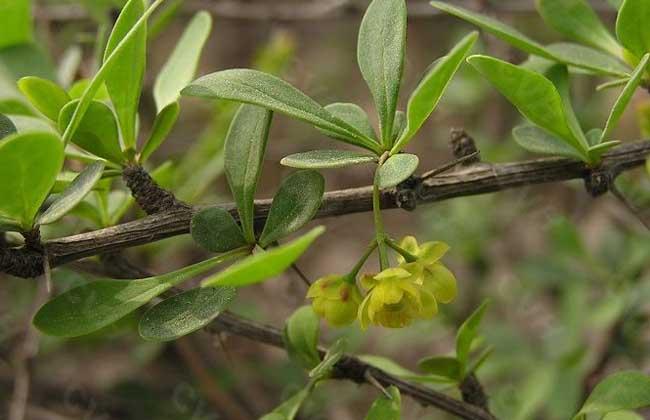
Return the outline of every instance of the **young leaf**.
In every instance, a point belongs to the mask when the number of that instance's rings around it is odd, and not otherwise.
[[[584,140],[576,137],[571,129],[566,115],[563,101],[558,91],[551,81],[537,73],[494,58],[483,56],[472,56],[467,60],[481,73],[512,103],[517,107],[521,114],[532,122],[562,139],[584,155],[588,145],[583,144]]]
[[[314,241],[319,236],[324,232],[324,227],[317,227],[299,238],[289,243],[268,251],[264,251],[251,256],[229,267],[223,271],[201,282],[203,287],[226,286],[242,287],[258,283],[282,273],[295,261],[301,256]]]
[[[35,108],[52,121],[57,122],[61,110],[71,99],[69,95],[60,87],[55,83],[49,80],[31,76],[22,78],[18,82],[18,86],[21,91],[28,99]]]
[[[600,142],[610,140],[613,131],[616,127],[635,92],[643,78],[650,59],[650,54],[645,54],[641,61],[633,73],[630,79],[624,88],[613,107],[602,134]]]
[[[325,106],[325,109],[331,113],[335,117],[348,124],[367,137],[372,139],[376,139],[376,134],[370,122],[366,113],[362,108],[355,104],[347,103],[335,103]],[[344,141],[346,141],[345,138],[334,132],[323,129],[317,129],[324,134],[330,137]]]
[[[11,221],[15,225],[25,230],[29,230],[32,226],[35,216],[51,190],[62,167],[64,158],[63,144],[55,134],[31,132],[14,134],[0,141],[0,195],[0,218]]]
[[[147,161],[149,157],[153,154],[168,136],[177,121],[180,109],[178,102],[173,102],[162,109],[156,117],[150,136],[144,145],[140,156],[139,161],[141,164]]]
[[[97,156],[118,164],[121,164],[124,160],[124,156],[120,146],[118,128],[114,115],[110,108],[102,102],[92,101],[89,106],[72,139],[73,143],[85,150]],[[59,128],[63,131],[70,123],[78,106],[79,101],[75,100],[66,105],[61,111],[59,118]]]
[[[471,347],[478,334],[478,329],[488,305],[488,301],[484,301],[463,323],[457,332],[456,341],[456,356],[461,366],[462,376],[464,376],[468,364]]]
[[[514,128],[512,132],[515,141],[523,148],[532,152],[546,154],[568,157],[574,159],[583,160],[583,155],[561,139],[534,125],[522,125]]]
[[[82,201],[85,197],[95,186],[102,176],[105,167],[104,163],[100,161],[96,161],[87,167],[81,172],[37,219],[37,224],[44,225],[52,223],[58,220],[73,209],[78,203]]]
[[[4,1],[0,7],[0,12],[2,16],[2,25],[0,28],[0,49],[19,44],[27,44],[33,42],[33,29],[31,5],[31,0],[12,0]]]
[[[45,334],[60,337],[76,337],[89,334],[111,324],[139,308],[169,289],[203,273],[224,262],[241,256],[248,250],[235,250],[167,274],[142,279],[130,280],[114,280],[110,279],[93,282],[74,288],[58,296],[44,305],[35,316],[33,322],[36,327]]]
[[[284,330],[284,340],[289,355],[291,359],[299,363],[306,369],[312,369],[321,362],[320,355],[317,348],[319,339],[319,318],[310,306],[303,306],[295,311],[287,320]]]
[[[206,208],[193,216],[190,229],[193,240],[204,248],[212,252],[225,252],[246,245],[246,241],[240,228],[229,212],[221,208]]]
[[[285,114],[334,133],[345,139],[346,142],[362,147],[377,153],[381,151],[379,145],[373,140],[368,138],[351,126],[333,115],[312,99],[288,83],[272,75],[249,69],[232,69],[214,73],[204,76],[193,82],[180,93],[184,95],[208,98],[222,98],[261,106]]]
[[[381,124],[381,133],[382,143],[389,147],[392,140],[392,131],[402,76],[406,43],[407,10],[405,0],[373,0],[370,4],[361,23],[358,40],[357,54],[359,67],[364,78],[373,96]]]
[[[622,410],[631,410],[650,406],[650,377],[641,372],[633,371],[626,371],[613,374],[607,377],[596,386],[574,419],[590,414],[603,415],[612,412]]]
[[[451,379],[455,381],[459,381],[462,379],[461,374],[462,369],[459,361],[454,357],[438,356],[434,356],[423,359],[418,362],[418,366],[421,371],[434,375]]]
[[[69,88],[68,92],[69,96],[73,99],[80,99],[88,88],[92,80],[86,79],[82,79],[77,81]],[[100,101],[105,102],[110,100],[107,89],[105,84],[101,84],[95,93],[92,99]]]
[[[454,75],[473,46],[478,36],[478,32],[473,32],[464,38],[452,49],[448,55],[435,62],[432,68],[425,76],[413,92],[409,98],[406,115],[407,123],[406,128],[402,133],[390,153],[395,154],[402,150],[419,130],[424,123],[433,111],[437,105]]]
[[[397,111],[395,115],[395,120],[393,126],[393,141],[395,141],[401,136],[405,129],[407,123],[406,118],[406,114],[401,111]]]
[[[390,400],[386,395],[381,395],[372,405],[365,419],[366,420],[401,420],[401,398],[399,390],[395,386],[391,386],[386,389],[391,396]]]
[[[16,126],[14,124],[11,119],[4,115],[5,114],[0,114],[0,140],[1,140],[8,136],[17,132]]]
[[[552,60],[554,60],[554,56],[547,51],[544,46],[529,38],[525,35],[517,30],[494,19],[488,17],[483,14],[476,13],[463,8],[451,5],[441,1],[432,1],[431,5],[436,8],[473,24],[481,28],[487,32],[507,42],[517,48],[528,53]]]
[[[280,163],[285,166],[302,169],[319,169],[338,168],[367,163],[377,162],[377,156],[352,151],[342,150],[315,150],[306,152],[289,155],[282,159]]]
[[[316,382],[329,377],[334,367],[343,356],[348,343],[345,338],[340,338],[330,347],[320,363],[310,371],[309,376],[311,378]]]
[[[580,139],[581,143],[586,146],[588,143],[583,130],[578,120],[572,105],[568,68],[564,65],[556,64],[547,69],[546,75],[551,82],[553,83],[561,97],[565,115],[570,128],[575,138]]]
[[[144,76],[146,59],[146,41],[147,35],[146,24],[143,24],[132,37],[122,47],[106,75],[105,83],[112,102],[114,106],[121,131],[125,149],[135,149],[136,137],[136,121],[138,108]],[[129,0],[122,9],[107,43],[104,59],[105,66],[109,56],[115,51],[117,46],[143,15],[146,7],[143,0]]]
[[[298,230],[312,219],[320,207],[324,191],[324,179],[318,172],[311,170],[302,170],[292,174],[284,180],[274,198],[262,233],[259,239],[259,244],[264,248]]]
[[[311,392],[313,388],[313,383],[310,382],[306,387],[281,404],[270,413],[262,417],[260,420],[294,420],[300,409],[300,408]]]
[[[184,292],[165,300],[151,308],[143,315],[139,323],[139,333],[145,340],[160,342],[171,341],[187,335],[204,327],[214,320],[218,315],[226,309],[236,296],[236,289],[228,287],[213,288],[197,288]]]
[[[382,165],[377,170],[375,178],[375,182],[380,189],[390,188],[395,186],[407,179],[414,173],[418,166],[419,162],[419,158],[416,155],[400,153],[392,156]]]
[[[541,16],[548,25],[563,35],[569,38],[592,47],[603,50],[615,56],[619,56],[622,51],[617,41],[605,27],[598,16],[591,7],[586,0],[537,0],[537,7]]]
[[[561,64],[569,65],[577,69],[585,71],[589,74],[593,74],[618,77],[629,77],[630,68],[613,56],[579,44],[562,42],[548,45],[546,49],[555,56],[555,60]]]
[[[628,50],[638,58],[650,52],[650,28],[647,24],[650,19],[650,2],[643,0],[625,0],[619,10],[616,25],[616,32],[619,42]]]
[[[614,147],[616,147],[622,143],[619,141],[606,141],[601,143],[594,146],[590,147],[589,152],[590,157],[591,157],[593,162],[599,162],[604,154]]]
[[[194,77],[198,65],[202,50],[209,36],[212,26],[212,19],[209,13],[201,11],[195,15],[180,39],[171,55],[161,70],[154,84],[153,93],[158,112],[179,99],[180,91],[191,82]]]
[[[450,383],[449,379],[438,376],[430,375],[420,375],[407,369],[396,363],[393,360],[379,356],[371,355],[359,355],[358,358],[368,364],[378,368],[390,374],[405,380],[410,381],[424,383]]]
[[[229,185],[237,205],[244,236],[249,243],[255,243],[254,226],[254,197],[260,175],[268,138],[269,130],[272,118],[272,112],[252,105],[242,105],[232,120],[225,142],[225,170]]]

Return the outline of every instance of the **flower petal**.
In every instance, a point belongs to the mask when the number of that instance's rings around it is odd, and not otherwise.
[[[441,259],[448,251],[450,249],[449,245],[443,242],[437,241],[433,241],[431,242],[427,242],[422,245],[418,256],[423,263],[430,264],[434,263]]]
[[[443,303],[449,303],[454,300],[457,294],[457,283],[454,274],[443,265],[438,263],[426,267],[423,287],[428,291],[434,295],[437,300]]]

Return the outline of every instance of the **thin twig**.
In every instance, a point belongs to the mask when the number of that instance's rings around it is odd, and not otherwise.
[[[311,287],[312,283],[309,279],[299,267],[295,263],[290,266],[293,270],[305,284],[308,288]]]
[[[367,382],[379,390],[384,395],[389,399],[393,399],[390,393],[373,377],[369,370],[364,373],[364,376]]]
[[[458,165],[462,163],[475,158],[480,155],[480,151],[476,151],[469,155],[456,159],[427,172],[426,172],[420,176],[420,180],[423,181],[449,171],[454,168]]]
[[[612,182],[609,188],[613,195],[646,227],[646,229],[650,230],[650,222],[644,216],[642,211],[638,208],[620,191],[616,185]]]

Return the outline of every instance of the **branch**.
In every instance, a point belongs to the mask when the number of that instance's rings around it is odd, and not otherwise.
[[[650,152],[650,141],[640,141],[620,146],[605,155],[602,165],[596,169],[590,169],[580,162],[558,158],[547,158],[514,163],[491,165],[481,163],[458,172],[432,177],[420,181],[418,177],[406,187],[384,191],[381,199],[382,209],[413,208],[417,204],[432,203],[459,197],[480,195],[519,187],[579,179],[587,180],[592,192],[603,192],[596,180],[605,180],[605,185],[612,182],[622,172],[643,165],[646,157]],[[192,215],[202,208],[194,208],[190,210],[175,209],[148,216],[138,220],[91,232],[46,241],[44,245],[52,267],[61,265],[87,257],[122,250],[127,248],[154,242],[167,238],[188,233]],[[372,211],[372,186],[327,192],[316,218],[323,218]],[[271,200],[257,200],[256,205],[256,219],[263,220],[269,212]],[[218,206],[229,210],[237,218],[234,204],[230,203]],[[0,247],[0,271],[8,272],[1,256],[4,250]],[[12,265],[13,275],[20,275],[19,271]],[[37,263],[31,267],[41,267]]]
[[[424,406],[433,406],[467,420],[495,420],[493,416],[482,409],[426,387],[407,382],[368,364],[353,356],[345,355],[334,367],[333,378],[349,380],[359,384],[367,383],[368,374],[383,386],[396,386],[403,395],[408,395]],[[275,347],[284,348],[284,344],[281,331],[277,328],[250,321],[228,312],[224,312],[210,325],[204,329],[209,333],[217,334],[223,331],[236,335],[248,338],[254,341],[264,343]],[[321,357],[325,354],[325,349],[320,348]]]

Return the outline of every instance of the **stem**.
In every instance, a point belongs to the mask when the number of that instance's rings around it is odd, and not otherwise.
[[[365,252],[357,263],[352,269],[345,277],[345,278],[348,283],[355,284],[356,282],[356,278],[359,272],[369,257],[372,253],[376,249],[378,245],[376,240],[373,240],[368,246]]]
[[[380,268],[382,271],[389,267],[389,263],[385,243],[385,234],[381,212],[380,191],[376,181],[373,186],[373,210],[376,238],[379,254]]]
[[[404,249],[397,244],[396,242],[389,238],[385,238],[385,243],[394,250],[402,256],[403,256],[407,263],[418,261],[417,257]]]

